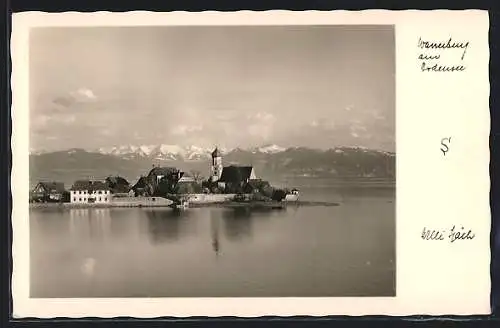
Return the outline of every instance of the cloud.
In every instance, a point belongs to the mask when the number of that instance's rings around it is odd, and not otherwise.
[[[309,123],[309,127],[326,130],[332,130],[334,129],[336,125],[334,121],[330,119],[326,118],[321,118],[313,120]]]
[[[254,114],[249,114],[248,117],[249,118],[256,121],[261,122],[265,122],[270,123],[275,121],[275,117],[273,114],[266,112],[258,112]]]
[[[259,124],[256,124],[248,126],[247,130],[250,135],[254,137],[258,137],[262,139],[267,140],[269,137],[272,131],[271,127],[266,125]]]
[[[111,136],[113,135],[113,131],[110,129],[102,129],[99,131],[101,135],[106,136]]]
[[[52,115],[40,115],[35,118],[31,123],[32,128],[39,131],[43,131],[48,130],[55,125],[62,125],[60,124],[68,125],[76,122],[76,118],[74,115],[54,114]]]
[[[97,96],[95,95],[93,91],[87,88],[81,88],[77,90],[69,92],[69,93],[63,96],[59,96],[53,99],[52,102],[57,105],[68,108],[76,104],[93,102],[97,100]]]
[[[247,127],[247,131],[250,136],[255,137],[261,140],[268,140],[272,134],[275,129],[274,125],[276,121],[276,119],[274,115],[270,113],[266,112],[256,112],[258,113],[246,115],[250,122],[250,123]]]
[[[77,90],[70,93],[70,94],[75,100],[80,101],[93,100],[97,99],[93,91],[87,88],[81,88]]]
[[[184,136],[190,133],[201,131],[203,128],[203,126],[201,125],[184,125],[180,124],[182,125],[177,125],[172,129],[171,134],[173,135],[177,135]]]
[[[386,118],[385,116],[380,113],[380,112],[375,110],[375,111],[372,112],[372,115],[375,119],[380,120],[385,120]]]
[[[64,107],[68,107],[72,105],[74,102],[74,100],[70,97],[56,97],[53,101],[54,104],[59,105]]]

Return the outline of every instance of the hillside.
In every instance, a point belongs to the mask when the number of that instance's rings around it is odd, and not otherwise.
[[[360,148],[346,147],[331,149],[326,151],[307,148],[295,148],[283,149],[276,146],[269,146],[259,149],[235,149],[226,152],[223,158],[224,165],[236,164],[253,165],[258,176],[270,180],[277,180],[299,178],[373,178],[394,179],[395,165],[395,154],[386,152]],[[209,150],[203,150],[198,147],[190,147],[197,155],[179,149],[163,147],[164,152],[158,147],[159,152],[154,148],[148,153],[139,147],[126,150],[110,152],[100,151],[88,151],[81,149],[73,149],[64,151],[34,154],[30,154],[30,184],[32,185],[41,180],[62,181],[68,187],[77,179],[93,178],[102,179],[110,175],[121,175],[133,183],[143,174],[147,174],[153,165],[172,166],[180,168],[186,172],[199,171],[204,176],[208,176],[210,165]],[[173,149],[176,153],[167,152]]]

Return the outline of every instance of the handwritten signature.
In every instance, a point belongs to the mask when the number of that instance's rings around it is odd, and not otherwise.
[[[426,227],[424,227],[421,235],[422,240],[430,240],[428,241],[435,240],[440,241],[448,239],[450,243],[463,240],[471,240],[475,238],[475,235],[471,229],[467,230],[462,226],[459,230],[454,224],[451,229],[447,230],[443,230],[429,229]]]

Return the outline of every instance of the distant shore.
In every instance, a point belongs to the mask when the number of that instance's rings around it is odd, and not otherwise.
[[[262,179],[270,182],[272,186],[283,188],[347,188],[394,188],[396,185],[396,181],[394,178],[376,177],[334,177],[288,176],[281,177],[263,176]],[[32,178],[30,181],[30,190],[34,188],[39,181],[49,181],[52,179],[46,178]],[[79,177],[75,177],[68,180],[60,180],[67,185],[70,185]]]

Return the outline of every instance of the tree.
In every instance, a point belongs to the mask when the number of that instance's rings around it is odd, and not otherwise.
[[[191,177],[192,176],[196,183],[201,183],[203,180],[204,179],[200,171],[195,170],[191,170],[190,173]]]
[[[272,200],[277,201],[282,201],[286,196],[286,191],[285,191],[281,189],[275,189],[272,195]]]
[[[156,189],[155,194],[159,196],[165,196],[168,194],[174,194],[178,193],[178,179],[177,179],[172,175],[168,175],[164,177],[159,181],[159,182]]]

